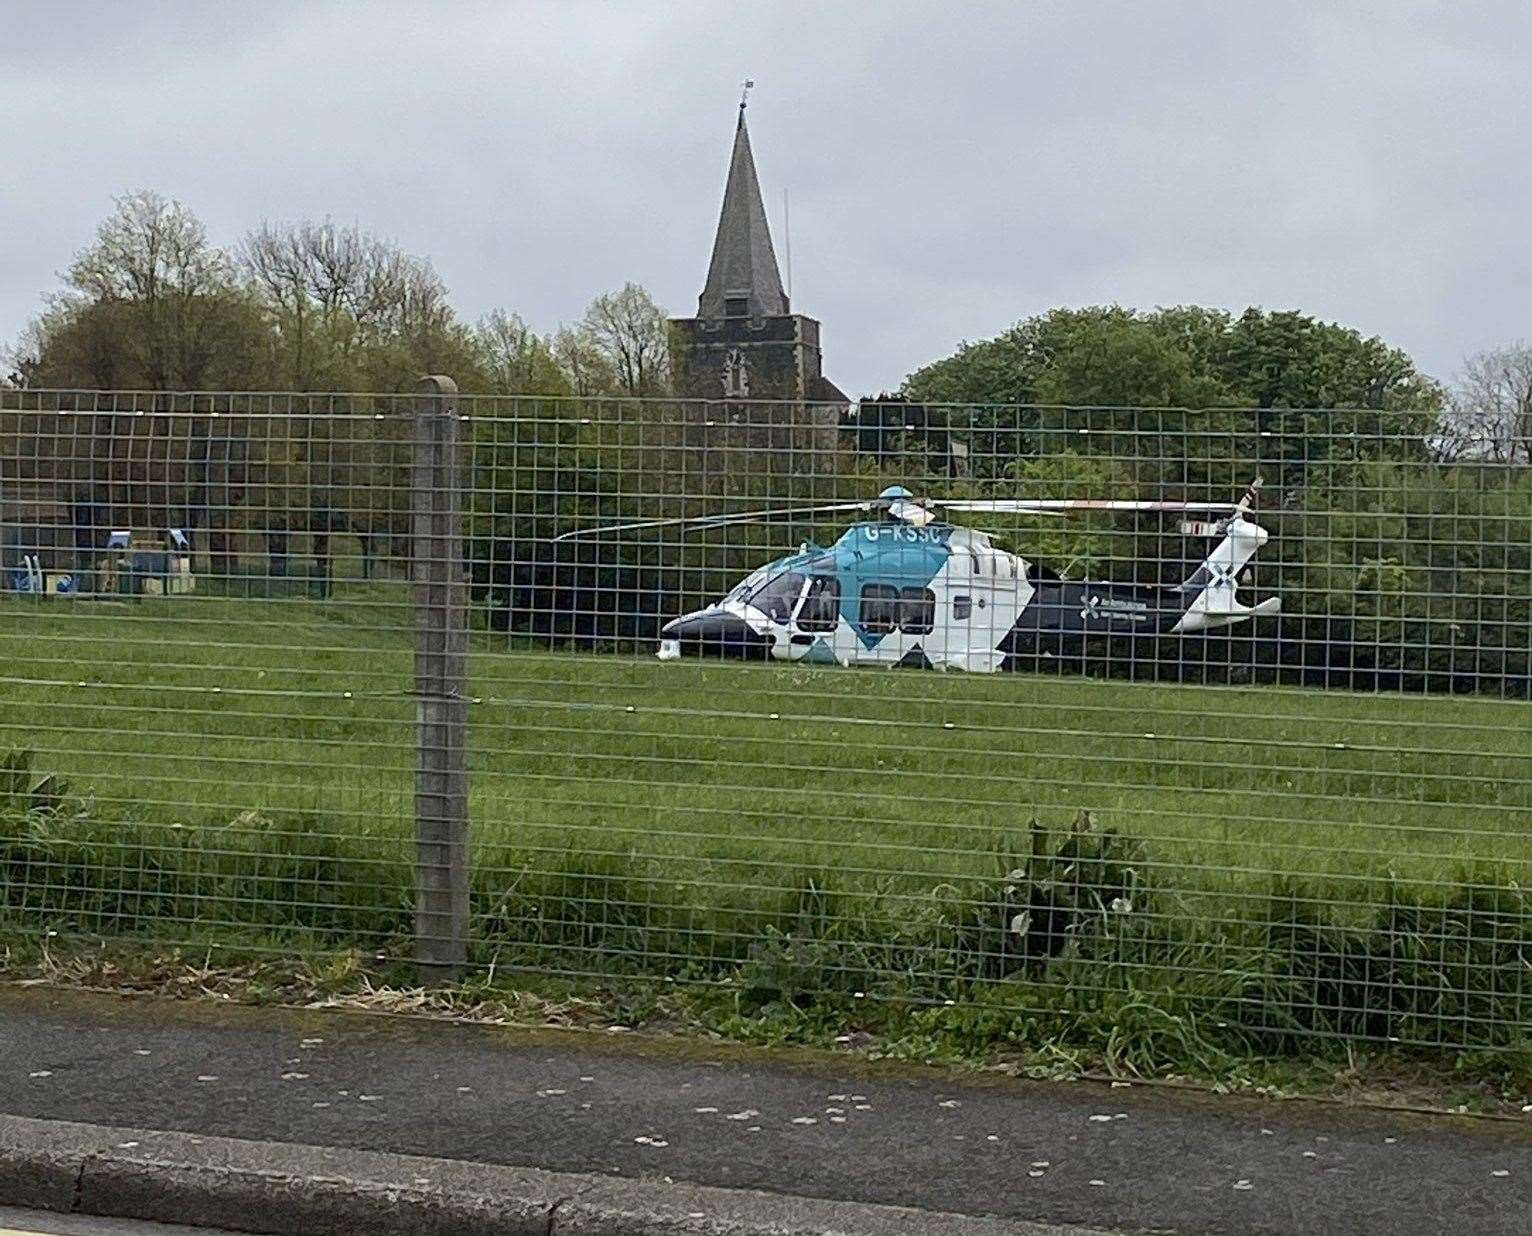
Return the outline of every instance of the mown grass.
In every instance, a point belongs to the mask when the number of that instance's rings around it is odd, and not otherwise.
[[[1532,709],[1486,700],[725,664],[545,650],[479,634],[471,659],[475,912],[481,960],[582,975],[636,974],[730,982],[751,998],[790,1004],[882,992],[1106,1026],[1147,1017],[1142,1034],[1172,1033],[1180,1009],[1294,1042],[1314,1033],[1503,1045],[1528,1035],[1532,921],[1523,889],[1532,870]],[[0,835],[10,919],[108,932],[396,947],[410,929],[414,717],[407,596],[399,583],[344,583],[338,599],[147,598],[130,603],[8,601],[0,609],[0,747],[32,752]]]
[[[482,636],[472,658],[473,812],[479,842],[737,864],[736,877],[770,882],[773,865],[834,867],[843,874],[955,876],[977,871],[993,838],[1038,817],[1062,825],[1082,809],[1154,843],[1189,885],[1237,888],[1248,874],[1375,875],[1386,865],[1405,878],[1433,879],[1462,861],[1532,862],[1532,710],[1521,704],[1480,699],[1147,685],[1065,679],[759,666],[514,649]],[[408,835],[413,752],[410,634],[398,586],[378,585],[339,601],[144,600],[133,606],[7,604],[0,608],[0,742],[37,749],[41,763],[91,788],[104,808],[119,799],[161,822],[214,827],[247,810],[279,820],[323,817],[340,829],[384,840]]]

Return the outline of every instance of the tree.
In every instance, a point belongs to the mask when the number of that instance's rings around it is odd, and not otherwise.
[[[607,354],[582,326],[571,327],[565,326],[556,331],[552,344],[552,353],[572,393],[587,398],[611,394],[618,390],[617,376]]]
[[[232,268],[227,253],[209,244],[203,224],[183,205],[146,189],[114,199],[116,210],[98,226],[96,243],[77,255],[67,274],[69,284],[96,301],[152,301],[175,296],[195,296],[223,290],[231,281]]]
[[[296,390],[308,389],[316,374],[320,349],[312,343],[316,318],[323,322],[325,304],[314,297],[308,248],[296,231],[283,231],[265,223],[245,237],[240,249],[240,263],[273,318],[278,341],[276,362],[287,378],[279,383]]]
[[[1214,363],[1222,379],[1250,405],[1263,408],[1362,409],[1397,411],[1435,411],[1442,406],[1442,391],[1432,380],[1419,373],[1412,359],[1403,351],[1336,323],[1327,323],[1293,311],[1267,311],[1251,308],[1226,327],[1224,345]]]
[[[1023,320],[991,340],[963,344],[954,355],[915,370],[904,382],[904,394],[929,402],[1036,403],[1054,401],[1075,406],[1240,406],[1266,408],[1328,408],[1435,411],[1442,405],[1442,390],[1417,370],[1410,356],[1378,339],[1292,311],[1272,312],[1250,307],[1237,319],[1222,310],[1182,305],[1143,312],[1113,305],[1075,310],[1059,309]]]
[[[44,373],[83,365],[91,377],[108,377],[113,385],[143,385],[155,389],[194,389],[232,383],[232,376],[245,373],[258,346],[258,325],[236,281],[229,254],[209,242],[203,225],[183,204],[146,190],[115,199],[115,211],[98,226],[95,242],[77,255],[65,276],[72,292],[59,300],[42,320],[44,331],[62,338],[69,364],[48,363],[48,342],[40,349],[39,366]]]
[[[480,354],[480,364],[490,393],[509,395],[525,394],[554,395],[570,393],[570,384],[555,358],[551,341],[533,332],[518,315],[497,309],[481,319],[473,332]]]
[[[666,315],[642,286],[629,282],[618,292],[599,296],[592,302],[577,329],[604,359],[615,375],[621,393],[634,396],[667,394],[669,383],[669,333]]]
[[[455,320],[443,282],[428,261],[405,253],[399,246],[356,228],[304,221],[286,225],[264,223],[246,236],[239,247],[239,265],[267,311],[276,339],[277,384],[294,389],[356,389],[365,385],[395,390],[421,372],[440,370],[450,360],[460,370],[468,337]]]
[[[146,191],[118,198],[113,213],[99,225],[94,243],[79,253],[65,275],[69,289],[54,298],[24,336],[17,359],[17,373],[30,385],[99,388],[199,389],[251,386],[259,369],[266,339],[255,304],[236,283],[228,255],[210,244],[202,224],[181,204]]]
[[[303,221],[286,226],[265,222],[246,236],[239,247],[239,263],[273,306],[294,313],[305,307],[325,322],[344,316],[362,333],[397,333],[420,314],[439,311],[446,301],[446,288],[428,261],[405,253],[400,247],[356,228],[341,228],[330,222]]]
[[[167,324],[154,307],[134,302],[92,302],[62,298],[33,325],[38,340],[35,351],[21,361],[18,371],[29,385],[60,388],[189,390],[246,389],[265,385],[266,334],[257,308],[246,296],[233,292],[178,307],[174,323]],[[163,366],[148,360],[158,349],[156,340],[168,344],[169,365]]]
[[[1532,348],[1521,342],[1469,356],[1452,388],[1450,408],[1443,425],[1442,450],[1448,458],[1525,464],[1532,463]]]
[[[923,403],[976,403],[982,406],[953,412],[948,421],[955,435],[968,427],[975,476],[1004,475],[1017,461],[1062,449],[1122,454],[1135,450],[1131,435],[1162,430],[1161,418],[1143,416],[1135,409],[1218,406],[1238,401],[1204,360],[1222,324],[1216,311],[1178,310],[1141,314],[1117,305],[1072,310],[1060,309],[1021,321],[995,339],[962,345],[954,356],[930,364],[907,377],[903,392]],[[1074,437],[1083,428],[1098,436]],[[1076,415],[1062,408],[1092,409]]]
[[[25,385],[37,387],[77,388],[101,390],[145,387],[153,384],[140,374],[138,333],[141,325],[136,307],[127,302],[91,302],[78,297],[56,296],[46,310],[30,323],[17,350],[17,367]]]
[[[993,452],[992,472],[1041,450],[1170,451],[1175,433],[1239,432],[1260,438],[1261,460],[1283,468],[1283,481],[1294,482],[1309,464],[1352,442],[1377,455],[1421,455],[1445,400],[1438,385],[1418,372],[1408,354],[1356,331],[1293,312],[1272,312],[1251,308],[1236,318],[1220,310],[1185,305],[1142,312],[1118,306],[1053,311],[1020,322],[992,340],[962,345],[954,355],[921,368],[907,378],[902,392],[921,402],[961,401],[988,404],[969,413],[978,459]],[[1155,409],[1224,409],[1197,417],[1153,415]],[[1073,428],[1089,434],[1068,446],[1053,434]],[[1049,413],[1035,404],[1083,411]],[[1137,435],[1135,444],[1123,441],[1122,433]],[[1247,443],[1238,450],[1255,460]]]
[[[4,350],[5,365],[10,369],[3,384],[18,389],[38,386],[43,352],[47,343],[48,336],[42,318],[35,318],[28,322],[15,344]]]
[[[1062,314],[1052,323],[1044,360],[1032,384],[1037,403],[1108,408],[1170,408],[1215,406],[1233,401],[1232,395],[1215,374],[1195,364],[1192,356],[1155,321],[1119,311]]]

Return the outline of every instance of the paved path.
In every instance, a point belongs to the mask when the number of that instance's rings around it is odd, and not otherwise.
[[[1156,1089],[966,1079],[943,1072],[872,1066],[855,1061],[603,1035],[518,1031],[346,1014],[234,1008],[0,988],[0,1112],[12,1115],[402,1153],[573,1172],[594,1172],[1102,1228],[1207,1233],[1347,1232],[1525,1234],[1532,1229],[1532,1126],[1192,1095]]]

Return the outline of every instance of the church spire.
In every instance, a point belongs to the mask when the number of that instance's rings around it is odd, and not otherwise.
[[[725,193],[706,283],[699,299],[698,318],[717,319],[728,317],[771,317],[788,315],[789,307],[774,252],[745,121],[745,100],[742,96]]]

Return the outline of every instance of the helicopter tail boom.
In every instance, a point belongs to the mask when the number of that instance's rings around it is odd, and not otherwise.
[[[1183,617],[1172,628],[1172,633],[1183,634],[1214,629],[1258,617],[1273,615],[1280,611],[1280,598],[1271,598],[1254,606],[1245,605],[1237,596],[1239,573],[1254,555],[1269,539],[1269,533],[1259,525],[1246,521],[1238,511],[1224,526],[1224,537],[1194,573],[1178,589],[1189,598]]]

